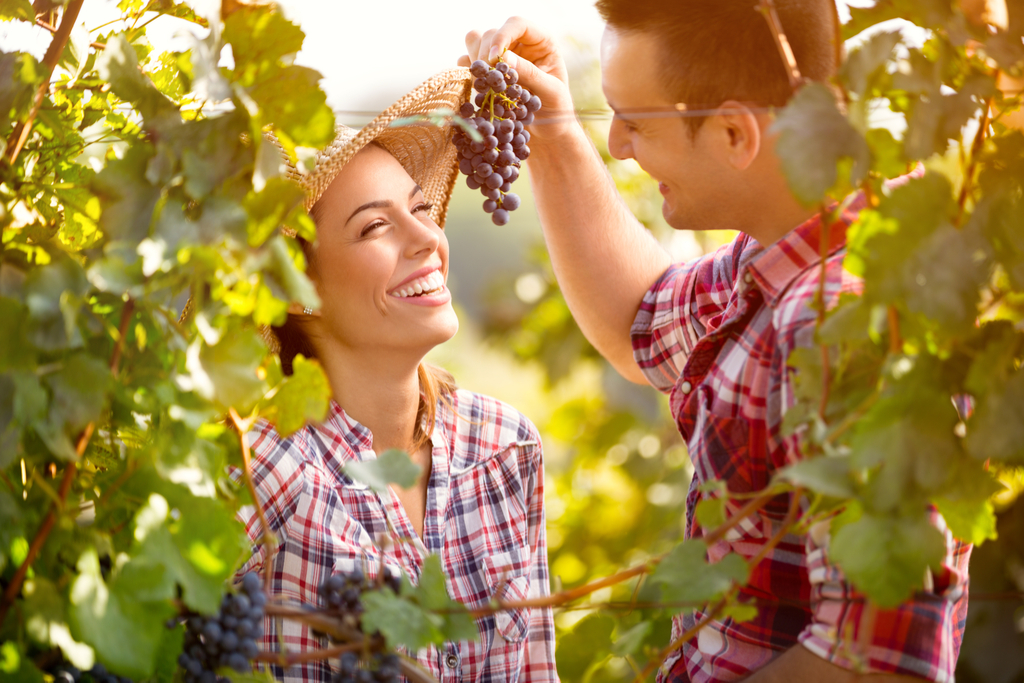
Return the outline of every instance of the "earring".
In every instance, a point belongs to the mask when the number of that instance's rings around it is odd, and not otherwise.
[[[309,316],[313,314],[314,310],[311,306],[307,306],[303,308],[303,314],[307,316]]]

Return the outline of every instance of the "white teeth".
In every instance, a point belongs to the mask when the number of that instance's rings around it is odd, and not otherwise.
[[[400,298],[405,298],[441,289],[444,285],[444,279],[439,271],[434,271],[408,284],[404,288],[393,291],[391,295]]]

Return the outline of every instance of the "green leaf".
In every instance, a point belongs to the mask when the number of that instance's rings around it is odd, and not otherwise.
[[[730,618],[736,623],[742,623],[751,621],[757,617],[758,613],[758,609],[755,604],[730,603],[723,608],[721,614],[722,618]]]
[[[611,654],[622,657],[634,654],[642,645],[652,630],[653,624],[648,621],[643,621],[624,632],[617,634],[615,641],[611,647]]]
[[[706,530],[711,530],[721,525],[725,520],[725,510],[726,500],[722,498],[704,498],[698,504],[695,511],[695,517],[699,524]]]
[[[845,456],[832,457],[820,456],[802,460],[779,471],[776,477],[820,494],[837,498],[850,498],[856,495],[850,475],[850,458]]]
[[[287,216],[301,205],[304,195],[302,188],[294,181],[281,177],[272,177],[266,181],[264,188],[257,193],[249,195],[246,199],[244,205],[249,217],[248,240],[250,246],[260,246],[284,223]],[[263,143],[261,149],[273,147],[270,143]]]
[[[70,258],[60,258],[51,263],[32,270],[26,278],[24,288],[25,302],[28,313],[25,333],[28,341],[43,350],[51,351],[80,346],[83,341],[76,325],[81,298],[88,292],[89,286],[84,272],[79,264]]]
[[[989,500],[980,501],[952,500],[945,498],[937,498],[933,501],[946,522],[950,530],[957,539],[976,545],[980,545],[987,540],[997,539],[996,518],[993,505]]]
[[[879,0],[868,7],[849,6],[850,20],[843,25],[843,39],[848,39],[877,24],[894,19],[901,18],[926,28],[945,28],[952,14],[950,3],[946,0]]]
[[[866,514],[859,519],[845,526],[833,535],[828,554],[842,569],[849,580],[870,599],[881,607],[895,607],[911,596],[914,590],[923,586],[925,570],[930,567],[938,569],[945,552],[945,538],[932,524],[924,513],[911,516],[877,516]]]
[[[129,39],[123,34],[114,34],[106,39],[106,48],[99,53],[96,60],[96,70],[101,79],[109,82],[114,93],[120,98],[134,105],[142,115],[148,127],[171,125],[180,121],[177,107],[158,90],[141,71],[135,51]]]
[[[405,645],[411,652],[415,652],[431,644],[443,642],[436,616],[410,601],[396,595],[389,590],[377,590],[363,593],[363,603],[365,610],[362,616],[363,631],[367,633],[378,631],[383,635],[389,647]]]
[[[414,600],[423,608],[434,613],[435,623],[444,641],[473,641],[478,639],[479,635],[475,622],[466,607],[449,596],[441,558],[437,555],[428,555],[424,561],[418,582],[412,593]]]
[[[297,53],[301,48],[305,37],[298,25],[291,22],[278,10],[269,11],[263,7],[242,7],[226,16],[223,35],[225,42],[231,44],[235,62],[233,77],[240,80],[244,85],[251,85],[259,74],[273,69],[283,58]]]
[[[315,286],[299,268],[289,249],[285,237],[279,234],[273,237],[266,245],[268,260],[265,267],[271,283],[281,290],[275,292],[275,296],[289,302],[293,302],[316,309],[320,308],[321,302]],[[302,251],[297,250],[300,256]]]
[[[143,603],[122,592],[116,581],[109,585],[103,580],[95,548],[89,548],[82,555],[77,565],[78,573],[71,588],[69,621],[76,639],[93,647],[99,660],[115,673],[137,679],[148,677],[153,673],[159,645],[164,628],[164,622],[173,612],[167,603]]]
[[[420,474],[422,468],[414,463],[405,452],[397,449],[389,449],[373,460],[348,462],[343,468],[343,472],[352,479],[360,482],[379,492],[386,493],[390,484],[395,484],[401,488],[409,488],[415,484]]]
[[[99,222],[100,229],[108,238],[136,244],[149,235],[154,210],[161,193],[160,188],[150,184],[146,179],[147,167],[154,154],[154,150],[144,143],[131,146],[122,158],[110,160],[93,181],[93,189],[100,198],[102,207]]]
[[[979,460],[994,459],[1000,461],[1018,463],[1024,462],[1024,371],[1018,371],[999,389],[993,389],[981,399],[975,412],[967,423],[967,433],[965,443],[968,452]]]
[[[294,144],[311,147],[323,147],[333,139],[335,130],[334,114],[326,102],[326,95],[319,85],[321,74],[313,69],[294,65],[278,70],[258,83],[248,94],[259,104],[264,116],[273,123],[275,130],[285,133]]]
[[[13,640],[8,640],[0,645],[0,671],[3,675],[4,683],[44,683],[45,680],[43,674],[26,654],[22,652]]]
[[[3,0],[0,3],[0,18],[7,20],[12,19],[35,23],[35,11],[28,0]]]
[[[900,41],[901,35],[899,31],[885,31],[876,33],[855,48],[849,53],[840,70],[840,76],[846,83],[849,90],[862,98],[866,96],[875,79],[881,74],[885,73],[885,68],[891,57],[893,50]]]
[[[265,394],[264,383],[260,378],[258,371],[266,349],[257,333],[246,328],[228,330],[215,345],[205,344],[198,337],[190,348],[186,365],[189,375],[183,378],[183,386],[224,407],[234,407],[242,413]]]
[[[612,646],[611,635],[616,622],[609,616],[598,612],[585,617],[577,623],[571,632],[562,636],[557,643],[555,661],[559,677],[565,680],[582,680],[587,671],[594,663],[605,659],[605,654]]]
[[[743,558],[734,553],[730,553],[714,564],[709,564],[706,559],[707,547],[701,540],[688,540],[674,547],[658,565],[651,577],[651,582],[661,586],[663,599],[667,602],[704,603],[720,597],[736,583],[746,583],[750,570]]]
[[[318,422],[326,416],[331,395],[331,389],[326,376],[317,360],[307,360],[301,355],[297,355],[293,362],[293,374],[289,377],[285,378],[261,410],[261,415],[274,424],[279,434],[286,438],[302,427],[307,422]]]
[[[74,640],[67,625],[64,592],[47,579],[39,577],[25,582],[23,592],[25,599],[22,608],[24,612],[26,630],[35,642],[46,647],[59,647],[65,658],[78,669],[87,670],[93,666],[95,658],[92,648]]]
[[[838,110],[833,94],[824,84],[812,83],[802,88],[779,114],[770,130],[779,134],[777,153],[793,194],[804,204],[811,205],[823,200],[840,179],[844,185],[856,185],[870,167],[870,151],[865,140]],[[848,178],[839,179],[837,167],[842,159],[851,159],[853,165]]]

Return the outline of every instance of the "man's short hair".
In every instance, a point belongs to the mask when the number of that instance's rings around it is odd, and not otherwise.
[[[783,106],[792,94],[788,73],[764,15],[758,10],[759,0],[597,0],[596,7],[609,26],[620,31],[646,33],[659,40],[666,96],[695,109],[714,108],[729,99],[765,106]],[[801,75],[806,79],[823,82],[835,75],[842,49],[834,0],[773,0],[783,29],[793,50]],[[705,117],[689,117],[687,121],[695,134]]]

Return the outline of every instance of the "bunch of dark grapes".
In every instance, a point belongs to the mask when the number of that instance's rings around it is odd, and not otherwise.
[[[184,670],[184,683],[217,683],[225,679],[214,674],[218,668],[229,667],[241,673],[251,671],[251,661],[258,652],[256,641],[263,633],[264,608],[266,601],[259,578],[255,573],[248,573],[242,579],[242,593],[227,593],[222,600],[218,614],[208,617],[194,615],[187,617],[183,651],[178,660],[179,666]]]
[[[334,614],[351,629],[361,629],[360,618],[364,610],[362,599],[364,593],[384,587],[398,594],[401,588],[401,577],[387,571],[382,580],[382,586],[369,581],[361,570],[356,569],[351,572],[331,575],[318,589],[327,611]],[[366,641],[360,652],[345,652],[340,659],[340,671],[334,678],[333,683],[398,683],[401,675],[398,655],[386,651],[384,639],[377,633],[366,635]]]
[[[83,672],[76,668],[68,664],[61,665],[54,673],[54,683],[132,683],[131,679],[113,674],[108,672],[102,664],[97,663],[90,670]]]
[[[461,129],[456,129],[453,141],[459,153],[459,169],[467,178],[467,185],[472,189],[479,189],[486,198],[483,204],[484,211],[491,214],[493,223],[501,227],[509,221],[509,213],[520,207],[520,198],[509,190],[519,176],[521,163],[529,157],[530,133],[524,128],[533,122],[535,112],[541,108],[541,99],[518,84],[518,73],[504,62],[498,62],[494,68],[481,60],[475,60],[469,69],[475,78],[473,87],[477,92],[473,101],[462,105],[460,113],[464,120],[480,134],[482,141],[475,141]]]

